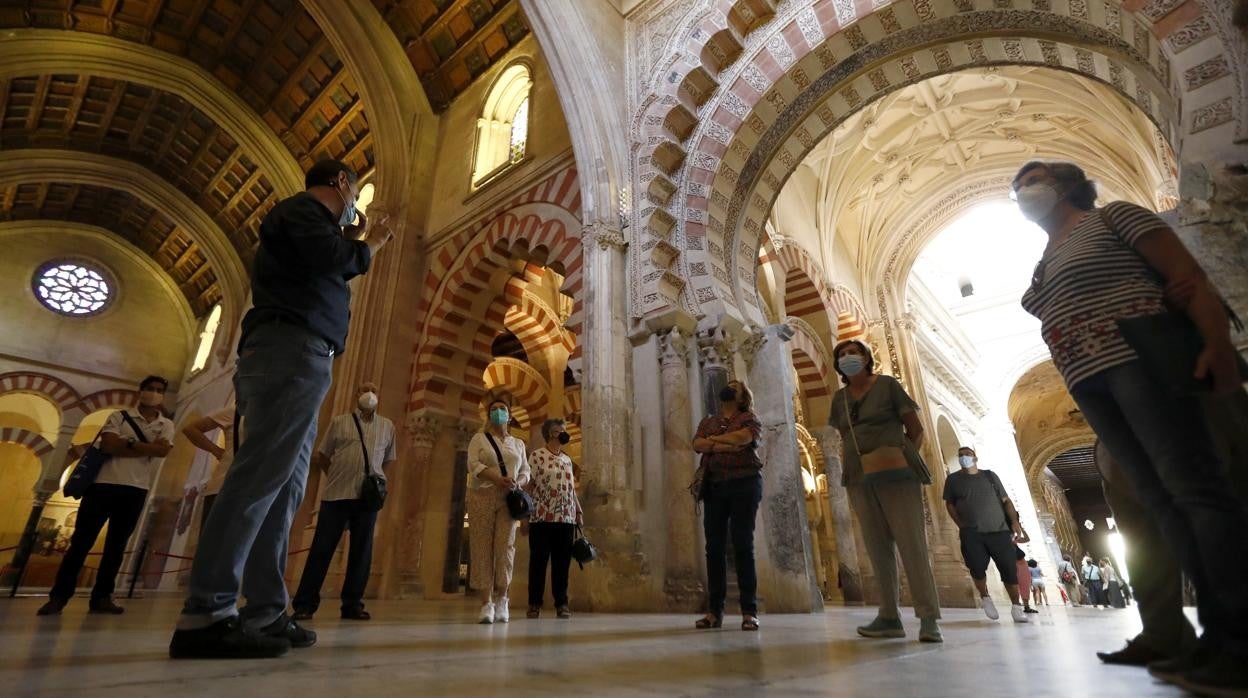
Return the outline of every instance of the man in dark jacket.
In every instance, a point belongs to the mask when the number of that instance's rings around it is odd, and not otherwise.
[[[247,423],[246,433],[200,537],[190,577],[189,594],[169,649],[173,658],[237,658],[278,656],[293,647],[305,647],[315,643],[315,635],[286,616],[288,597],[284,580],[290,525],[303,498],[317,425],[317,413],[330,385],[333,358],[344,351],[348,328],[350,296],[348,281],[367,272],[373,257],[394,235],[384,224],[369,228],[366,216],[355,211],[359,190],[356,173],[339,161],[318,161],[306,174],[306,191],[281,201],[265,216],[252,272],[253,307],[243,320],[235,382],[238,415]],[[248,606],[237,609],[240,585]]]

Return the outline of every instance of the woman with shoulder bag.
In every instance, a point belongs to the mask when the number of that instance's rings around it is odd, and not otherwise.
[[[1011,185],[1023,215],[1047,232],[1049,240],[1021,302],[1025,310],[1040,319],[1042,335],[1074,401],[1156,521],[1164,539],[1196,586],[1199,621],[1205,630],[1193,654],[1149,666],[1154,675],[1199,693],[1248,689],[1248,598],[1238,586],[1248,575],[1248,540],[1243,536],[1244,506],[1237,498],[1211,437],[1201,395],[1239,391],[1244,377],[1241,359],[1230,340],[1230,314],[1200,266],[1168,224],[1154,213],[1128,202],[1113,202],[1098,210],[1096,185],[1074,163],[1033,161],[1022,166]]]
[[[541,425],[545,444],[531,455],[532,479],[527,489],[533,498],[534,507],[528,528],[530,550],[528,619],[539,618],[544,599],[547,568],[549,562],[552,592],[557,618],[571,619],[568,596],[568,580],[577,528],[583,523],[582,509],[577,496],[573,461],[562,449],[571,441],[563,419],[548,419]]]
[[[861,636],[875,638],[905,637],[899,614],[899,580],[895,556],[900,553],[920,623],[920,642],[942,642],[939,601],[928,551],[923,504],[923,486],[931,484],[931,476],[917,451],[925,434],[917,413],[918,406],[894,377],[873,374],[874,361],[866,345],[854,339],[841,342],[833,349],[836,368],[846,386],[834,395],[829,422],[842,436],[843,485],[847,490],[851,506],[860,522],[865,544],[879,585],[880,605],[877,616],[870,624],[856,628]]]
[[[704,526],[708,583],[708,614],[695,623],[695,628],[704,629],[721,627],[727,593],[726,542],[731,537],[738,582],[743,631],[758,631],[759,625],[756,596],[757,582],[753,542],[757,511],[762,497],[762,462],[757,452],[760,445],[762,426],[752,411],[752,394],[741,381],[731,381],[720,391],[720,412],[705,417],[699,425],[693,443],[693,449],[702,455]]]
[[[474,435],[468,446],[468,485],[467,502],[471,559],[470,586],[480,592],[483,604],[478,619],[480,623],[509,622],[509,601],[507,596],[513,573],[517,522],[508,509],[507,494],[528,484],[530,471],[524,442],[509,434],[510,402],[500,396],[491,400],[487,408],[488,421],[484,430]]]

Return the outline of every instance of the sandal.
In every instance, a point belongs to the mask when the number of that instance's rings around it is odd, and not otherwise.
[[[758,631],[760,626],[758,618],[754,616],[745,616],[742,622],[742,631]]]
[[[704,630],[705,629],[719,628],[722,627],[722,616],[712,614],[708,614],[695,622],[695,628]]]

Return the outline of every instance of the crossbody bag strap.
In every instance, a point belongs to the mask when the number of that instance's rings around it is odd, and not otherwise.
[[[352,411],[352,417],[358,433],[364,459],[364,473],[366,477],[372,474],[368,447],[366,443],[361,423],[357,414]]]
[[[843,391],[843,401],[845,409],[845,413],[851,436],[851,440],[854,445],[856,454],[861,458],[861,451],[859,447],[853,425],[853,420],[851,414],[848,396],[849,390],[848,385]]]
[[[127,411],[122,410],[123,419],[128,423],[131,428],[135,433],[138,440],[144,443],[149,443],[145,433],[138,425],[133,418],[129,415]]]
[[[508,476],[501,451],[494,437],[488,432],[484,432],[497,457],[500,469],[504,478]]]
[[[1243,322],[1221,293],[1213,288],[1215,294],[1222,306],[1230,324],[1237,332],[1242,332],[1245,326]],[[1121,234],[1106,212],[1104,207],[1096,208],[1096,213],[1104,226],[1117,237],[1121,238]],[[1143,259],[1146,264],[1153,266],[1133,247],[1129,248]],[[1213,283],[1206,278],[1206,283]]]
[[[236,457],[238,451],[240,438],[241,412],[236,408],[233,417],[232,448],[234,454]]]

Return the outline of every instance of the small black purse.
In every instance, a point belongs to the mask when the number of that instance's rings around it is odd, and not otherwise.
[[[510,490],[506,495],[506,501],[510,515],[513,519],[522,520],[529,518],[535,507],[532,497],[522,489],[517,487]],[[498,459],[500,469],[504,477],[508,476],[506,467],[499,447],[493,436],[488,432],[484,432]]]
[[[584,565],[597,559],[598,554],[596,549],[590,541],[584,536],[582,528],[578,525],[576,528],[576,537],[572,545],[571,552],[573,559],[577,562],[580,569],[584,570]]]
[[[361,424],[357,415],[353,411],[352,416],[359,436],[364,458],[364,470],[365,474],[359,499],[361,508],[370,513],[378,512],[383,508],[387,495],[387,483],[385,478],[372,472],[369,455],[369,450],[367,446]]]

